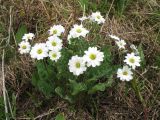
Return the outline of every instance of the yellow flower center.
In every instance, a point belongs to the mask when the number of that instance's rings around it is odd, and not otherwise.
[[[56,58],[57,56],[56,52],[55,54],[54,52],[52,55],[53,58]]]
[[[135,59],[134,58],[130,58],[129,61],[129,62],[134,63],[135,63]]]
[[[57,44],[57,43],[53,41],[52,44],[52,46],[56,46]]]
[[[82,31],[80,28],[76,30],[78,32],[76,33],[81,33]]]
[[[80,62],[76,62],[75,66],[77,67],[75,68],[80,68],[81,65]]]
[[[43,52],[42,49],[38,49],[37,52],[39,54],[41,54]]]
[[[53,34],[57,34],[57,30],[53,30]]]
[[[120,42],[120,46],[123,46],[123,43]]]
[[[95,60],[96,59],[96,55],[94,54],[90,54],[90,56],[89,56],[91,60]]]
[[[24,46],[23,44],[22,49],[26,49],[27,48],[25,44]]]
[[[101,17],[102,16],[97,16],[97,19],[100,19]]]
[[[129,72],[125,71],[124,70],[123,75],[127,76],[129,74],[127,73]]]

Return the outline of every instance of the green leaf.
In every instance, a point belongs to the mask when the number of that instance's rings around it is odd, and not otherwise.
[[[66,48],[63,48],[61,51],[62,56],[61,57],[57,62],[56,65],[58,71],[57,75],[56,75],[59,80],[68,81],[70,79],[74,79],[74,77],[72,73],[70,71],[69,73],[68,62],[69,60],[72,56],[72,54],[70,50]]]
[[[104,83],[100,83],[96,85],[92,88],[92,89],[87,92],[90,94],[92,94],[98,91],[104,91],[106,87]]]
[[[55,92],[62,98],[64,98],[64,93],[62,88],[58,87],[56,87]]]
[[[36,65],[40,79],[46,80],[53,79],[55,80],[56,79],[56,75],[55,70],[53,66],[49,65],[48,64],[46,61],[38,61],[37,60]]]
[[[16,115],[16,109],[17,111],[16,104],[16,97],[14,93],[12,93],[12,109],[14,119]]]
[[[36,64],[37,70],[32,76],[32,84],[36,87],[41,91],[48,97],[52,96],[52,94],[54,91],[54,81],[56,81],[56,77],[55,77],[56,75],[54,74],[56,74],[53,69],[52,67],[48,66],[47,65],[44,61],[37,61]]]
[[[37,85],[39,79],[38,72],[37,71],[33,73],[32,76],[32,83],[35,87],[39,87]]]
[[[132,0],[115,0],[116,8],[115,6],[117,14],[119,17],[121,17],[124,11],[129,4],[129,2]]]
[[[141,64],[142,68],[145,68],[146,64],[146,62],[143,50],[142,44],[141,43],[138,47],[139,57],[140,55],[141,60]]]
[[[160,69],[160,55],[157,55],[156,58],[156,64]]]
[[[85,39],[79,38],[75,38],[73,39],[74,38],[70,39],[70,43],[72,43],[68,45],[68,49],[72,51],[73,51],[74,54],[72,55],[76,55],[83,56],[84,55],[84,51],[88,49],[89,45],[89,44]]]
[[[104,60],[107,61],[109,62],[107,63],[111,63],[113,58],[112,57],[111,50],[111,46],[107,45],[106,45],[102,47],[102,51],[104,52]]]
[[[23,35],[26,33],[27,33],[27,27],[25,25],[21,25],[18,29],[18,31],[17,31],[15,36],[17,43],[20,43],[22,40]]]
[[[49,82],[48,82],[45,80],[40,79],[38,74],[36,71],[32,76],[32,84],[41,91],[48,97],[50,97],[52,93],[54,88],[53,85],[54,84],[52,84]]]
[[[0,33],[1,33],[5,31],[4,28],[4,24],[0,23]]]
[[[60,87],[57,87],[55,90],[56,93],[62,98],[70,102],[71,103],[73,103],[73,98],[71,96],[67,95],[65,95],[64,91],[65,90]]]
[[[0,114],[1,112],[0,117],[1,119],[4,120],[6,119],[5,113],[4,110],[5,112],[4,106],[4,102],[3,97],[0,96]]]
[[[88,8],[89,0],[79,0],[79,2],[82,8],[83,11],[84,9],[84,5],[86,10]]]
[[[104,91],[106,88],[111,86],[113,82],[113,80],[111,76],[108,80],[109,81],[107,81],[104,83],[99,83],[92,87],[88,92],[88,94],[92,94],[98,91]]]
[[[74,96],[81,92],[86,90],[87,88],[87,86],[83,83],[77,83],[77,82],[73,80],[69,80],[70,84],[70,86],[72,89],[72,93],[70,93]]]
[[[63,114],[61,113],[57,115],[55,119],[56,120],[65,120],[65,118]]]

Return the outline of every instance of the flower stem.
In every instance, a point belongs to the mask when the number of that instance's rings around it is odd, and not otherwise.
[[[136,79],[133,79],[131,82],[132,87],[136,94],[143,106],[144,118],[144,120],[147,120],[148,117],[146,116],[148,116],[147,111],[148,113],[147,108],[147,107],[142,95],[141,94],[140,90],[137,83]]]
[[[133,79],[131,82],[132,87],[134,91],[136,94],[136,95],[142,104],[144,108],[145,106],[146,108],[146,104],[144,100],[142,95],[141,94],[140,90],[137,83],[136,79]]]

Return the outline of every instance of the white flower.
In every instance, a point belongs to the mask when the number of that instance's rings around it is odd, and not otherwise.
[[[127,54],[125,57],[125,58],[124,62],[130,66],[134,69],[137,67],[135,66],[140,66],[140,61],[141,61],[139,56],[136,56],[135,53],[132,52],[131,54]]]
[[[25,41],[21,41],[23,42],[19,43],[19,48],[20,54],[29,53],[30,51],[31,46],[29,42]]]
[[[139,52],[136,46],[132,44],[131,46],[130,44],[130,47],[134,52],[136,55],[139,55]]]
[[[96,23],[100,24],[105,22],[105,20],[101,14],[100,12],[94,12],[96,13],[92,13],[91,17],[90,15],[90,20],[94,22],[98,22]]]
[[[83,20],[89,19],[85,16],[82,17],[78,19],[81,21],[85,21]]]
[[[61,53],[58,51],[50,51],[49,54],[49,56],[51,60],[57,62],[57,60],[61,57]]]
[[[120,38],[114,35],[110,35],[108,36],[115,40],[116,44],[118,45],[119,49],[125,49],[126,42]]]
[[[31,57],[32,58],[36,58],[34,59],[40,60],[46,57],[48,57],[48,48],[47,48],[45,43],[39,43],[35,44],[32,48],[30,53]]]
[[[110,38],[117,40],[118,41],[122,40],[120,38],[114,35],[109,35],[109,37],[112,37]]]
[[[87,63],[88,68],[90,66],[95,67],[100,65],[104,58],[104,53],[99,51],[98,49],[97,51],[97,47],[89,47],[87,51],[85,51],[85,53],[84,58]]]
[[[125,49],[126,42],[123,40],[118,40],[120,41],[116,41],[117,46],[118,44],[119,49]]]
[[[62,40],[56,36],[51,36],[49,37],[48,38],[48,42],[47,40],[46,44],[49,50],[53,50],[58,51],[62,49]]]
[[[29,34],[24,34],[22,38],[22,40],[29,41],[27,40],[32,40],[33,39],[35,35],[32,33],[27,33]]]
[[[127,66],[123,66],[122,70],[120,67],[117,72],[117,77],[120,78],[121,81],[129,81],[133,79],[132,73],[133,74],[131,70],[132,69]]]
[[[69,33],[71,39],[72,38],[76,38],[81,36],[84,37],[89,33],[89,31],[81,25],[79,25],[75,24]]]
[[[130,47],[130,48],[134,50],[137,49],[135,45],[131,44]]]
[[[68,66],[69,64],[69,71],[73,73],[74,75],[79,76],[79,75],[84,73],[84,70],[85,72],[87,68],[86,68],[84,59],[82,58],[84,57],[79,57],[76,55],[77,56],[72,56],[72,57],[69,61]]]
[[[61,25],[56,25],[52,26],[49,30],[49,35],[61,36],[62,32],[63,34],[65,30],[63,26]]]

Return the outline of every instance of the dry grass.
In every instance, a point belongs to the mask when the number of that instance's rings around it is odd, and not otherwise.
[[[2,87],[3,82],[2,77],[2,70],[0,70],[0,96],[2,96],[2,91],[3,85]],[[0,67],[1,68],[2,68],[1,64]]]
[[[160,119],[160,83],[160,72],[159,68],[155,65],[155,58],[160,52],[160,45],[158,44],[160,23],[158,20],[153,19],[152,16],[154,17],[154,9],[157,8],[158,9],[160,4],[154,0],[150,0],[150,2],[143,3],[139,2],[134,2],[134,5],[130,6],[125,13],[124,17],[120,19],[112,15],[114,8],[111,9],[111,14],[107,20],[103,28],[102,33],[103,35],[114,34],[121,37],[126,40],[130,43],[138,44],[142,43],[144,50],[145,57],[147,65],[145,70],[137,73],[139,77],[138,78],[142,83],[142,91],[141,91],[147,105],[146,109],[143,106],[135,95],[135,94],[125,83],[120,83],[116,88],[112,88],[107,90],[103,93],[99,93],[93,96],[93,101],[91,101],[94,105],[92,106],[88,104],[80,105],[77,103],[75,108],[67,103],[56,97],[48,100],[31,85],[31,75],[33,70],[34,70],[31,59],[26,56],[20,56],[17,51],[17,44],[14,36],[18,28],[22,23],[26,25],[28,29],[28,31],[36,33],[37,37],[36,41],[44,41],[46,37],[46,32],[51,25],[56,24],[60,24],[64,25],[67,30],[73,25],[73,23],[77,22],[76,18],[80,16],[82,12],[78,3],[76,0],[54,0],[50,2],[45,2],[42,0],[7,0],[5,1],[0,1],[1,5],[0,19],[1,19],[0,23],[3,23],[4,32],[0,34],[1,39],[7,38],[9,34],[13,36],[10,40],[9,48],[15,49],[14,56],[12,57],[7,57],[7,62],[5,66],[5,75],[7,88],[10,92],[15,94],[16,98],[17,116],[16,114],[17,119],[23,118],[27,119],[29,115],[30,116],[34,115],[34,118],[41,119],[50,119],[60,112],[64,113],[65,117],[69,120],[94,120],[92,119],[101,120],[141,120],[143,119],[156,120]],[[11,16],[11,24],[10,33],[8,32],[10,20],[8,16]],[[64,40],[66,38],[68,30],[64,36]],[[105,37],[105,41],[108,41],[108,37]],[[1,52],[2,48],[0,48],[0,54]]]

